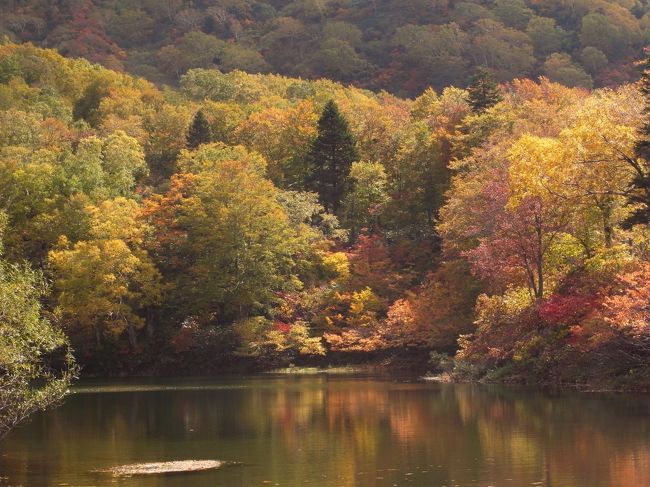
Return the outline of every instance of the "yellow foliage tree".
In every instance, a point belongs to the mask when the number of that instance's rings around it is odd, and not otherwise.
[[[136,346],[137,331],[145,325],[145,321],[139,312],[161,301],[161,276],[146,252],[141,247],[145,228],[138,222],[139,208],[134,201],[123,198],[105,201],[98,206],[88,206],[85,210],[90,219],[90,240],[71,244],[65,236],[61,238],[57,247],[49,253],[49,263],[54,274],[59,308],[64,317],[64,321],[71,332],[85,335],[93,333],[96,346],[100,348],[105,338],[114,341],[126,331],[131,347]]]

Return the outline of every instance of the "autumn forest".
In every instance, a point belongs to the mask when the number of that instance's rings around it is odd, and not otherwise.
[[[584,387],[613,390],[648,390],[650,381],[650,61],[644,65],[643,45],[650,37],[650,10],[636,2],[496,0],[492,2],[415,1],[411,10],[391,1],[60,1],[13,1],[3,10],[0,29],[0,271],[0,437],[13,425],[62,395],[73,377],[198,374],[264,370],[292,365],[379,364],[428,372],[448,380]]]

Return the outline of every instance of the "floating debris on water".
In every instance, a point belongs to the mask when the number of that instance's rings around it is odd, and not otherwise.
[[[109,474],[120,477],[124,476],[147,475],[192,472],[203,471],[217,469],[232,463],[215,460],[184,460],[182,461],[176,461],[149,463],[133,464],[93,471],[96,473]]]

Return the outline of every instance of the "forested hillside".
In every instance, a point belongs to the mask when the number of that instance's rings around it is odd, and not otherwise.
[[[589,92],[544,80],[519,80],[499,87],[484,70],[477,73],[468,89],[427,90],[412,101],[344,86],[327,80],[307,81],[277,76],[193,68],[180,78],[180,90],[160,89],[147,81],[28,45],[0,45],[0,207],[6,221],[2,270],[15,261],[43,271],[51,285],[42,303],[46,317],[65,329],[86,372],[187,371],[219,370],[240,360],[269,366],[337,354],[362,354],[401,350],[458,352],[454,373],[461,376],[629,387],[647,386],[650,335],[647,303],[650,296],[648,205],[649,172],[643,98],[635,84]],[[451,366],[447,357],[434,353],[432,366],[445,371]]]
[[[499,82],[542,75],[568,86],[611,86],[636,79],[632,64],[650,38],[650,17],[647,3],[636,0],[272,0],[6,0],[0,8],[0,33],[16,41],[30,41],[45,47],[55,48],[68,57],[83,57],[116,70],[125,70],[156,82],[175,83],[191,68],[218,68],[226,73],[237,69],[254,73],[273,73],[310,78],[324,77],[373,89],[386,89],[394,94],[416,96],[429,86],[441,89],[450,85],[464,87],[477,65],[491,69]]]

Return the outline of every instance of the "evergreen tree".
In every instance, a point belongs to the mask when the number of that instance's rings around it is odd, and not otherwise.
[[[192,149],[195,149],[203,144],[209,143],[211,140],[211,136],[209,124],[202,111],[200,109],[196,114],[188,131],[187,140],[187,146]]]
[[[640,91],[645,100],[645,121],[639,132],[638,140],[635,146],[634,158],[626,158],[626,162],[632,167],[635,175],[627,198],[628,204],[636,206],[635,210],[631,213],[623,223],[628,228],[636,224],[643,224],[650,225],[650,50],[648,50],[640,85]]]
[[[324,108],[318,123],[318,134],[311,147],[307,157],[310,173],[308,186],[319,195],[320,201],[327,210],[335,213],[339,210],[341,203],[347,192],[349,183],[349,173],[353,162],[359,159],[354,138],[345,119],[340,113],[338,108],[334,101],[329,101]]]
[[[469,93],[469,104],[474,112],[480,113],[497,104],[502,98],[500,88],[490,73],[484,68],[479,68],[471,78],[470,83],[467,89]]]

